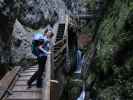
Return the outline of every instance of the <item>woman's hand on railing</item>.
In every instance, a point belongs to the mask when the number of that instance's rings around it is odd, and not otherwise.
[[[51,51],[49,51],[48,50],[47,55],[50,55],[51,53]]]

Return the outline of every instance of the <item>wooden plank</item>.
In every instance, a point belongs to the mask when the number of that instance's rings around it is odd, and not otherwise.
[[[41,92],[14,92],[13,95],[9,96],[10,97],[6,100],[41,100]]]
[[[32,66],[29,68],[38,68],[38,65],[34,65],[36,66]]]
[[[65,56],[63,56],[62,59],[60,59],[58,63],[55,63],[54,70],[58,70],[59,68],[63,66],[62,64],[65,59]]]
[[[28,73],[24,72],[19,74],[21,75],[19,76],[31,76],[36,72],[30,72]]]
[[[59,60],[60,59],[64,56],[61,54],[56,57],[54,57],[54,63],[58,62]]]
[[[36,69],[28,69],[23,72],[36,72],[38,70]]]
[[[30,68],[27,70],[37,70],[39,68],[37,67],[35,68]]]
[[[20,81],[25,80],[26,80],[26,81],[30,79],[31,76],[23,76],[18,79],[19,81],[22,80]]]
[[[67,38],[68,40],[68,28],[69,22],[69,18],[68,16],[66,17],[65,28],[64,33],[63,40],[60,40],[59,38],[59,40],[55,45],[53,49],[55,50],[53,51],[59,50],[54,54],[57,56],[54,56],[54,61],[51,55],[49,53],[47,60],[46,66],[47,66],[45,70],[45,77],[43,81],[42,97],[42,100],[58,100],[58,92],[56,91],[58,88],[58,83],[51,82],[51,77],[54,73],[53,72],[53,68],[52,64],[53,65],[52,63],[56,64],[55,63],[55,61],[58,62],[57,65],[63,63],[63,62],[65,58],[65,54],[64,56],[59,54],[64,50],[65,46],[64,45],[66,41]],[[68,41],[67,42],[68,44]]]
[[[19,75],[16,75],[15,79],[14,79],[8,89],[8,92],[9,90],[11,94],[12,92],[12,90],[16,82],[19,77]],[[10,93],[6,92],[2,99],[3,100],[7,100],[9,94]]]
[[[26,70],[23,72],[36,72],[38,70]]]
[[[51,90],[50,96],[50,100],[59,100],[59,82],[56,80],[50,80],[50,92]]]
[[[46,67],[45,71],[46,75],[45,73],[45,79],[44,77],[43,83],[42,96],[42,100],[50,100],[50,87],[51,73],[52,75],[51,70],[51,66],[52,68],[51,63],[51,51],[48,55],[48,56],[46,64],[47,67]]]
[[[23,86],[21,85],[25,86],[26,85],[27,87],[27,81],[23,80],[25,81],[17,81],[15,85],[18,86]]]
[[[69,55],[70,57],[69,50],[69,44],[68,46],[69,43],[68,42],[69,38],[68,40],[69,34],[68,33],[69,27],[69,23],[71,18],[68,16],[66,18],[66,22],[67,24],[65,30],[65,34],[64,38],[66,38],[66,43],[67,47],[66,45],[66,51],[64,52],[66,52],[65,56],[66,56],[65,60],[66,58],[65,65],[65,66],[69,68],[70,66],[70,59]]]
[[[0,99],[3,100],[1,99],[5,96],[3,95],[6,95],[7,91],[10,87],[12,84],[13,83],[14,83],[15,78],[17,74],[20,70],[21,67],[20,66],[16,66],[13,70],[9,71],[4,77],[4,79],[3,77],[1,81],[0,79],[0,86],[1,90],[0,95]]]
[[[59,40],[59,41],[55,43],[54,47],[59,46],[63,44],[64,44],[65,40],[63,39]]]
[[[26,87],[28,86],[15,86],[13,89],[14,92],[21,92],[19,91],[24,92],[24,91],[31,92],[29,91],[33,92],[31,91],[37,92],[41,91],[41,88],[37,88],[36,86],[32,86],[29,90],[29,88]]]
[[[68,16],[66,16],[65,22],[65,26],[64,37],[66,37],[68,34],[68,28],[70,17]],[[67,38],[65,38],[65,39],[66,39]]]
[[[7,87],[9,86],[11,82],[14,78],[20,69],[20,66],[17,66],[19,67],[15,67],[12,71],[9,71],[2,79],[1,81],[0,79],[0,87],[4,87],[2,88]],[[6,83],[6,84],[5,85],[5,83]]]
[[[19,76],[17,75],[15,79],[13,81],[10,87],[9,86],[9,90],[12,90],[15,85],[16,81],[18,80]]]

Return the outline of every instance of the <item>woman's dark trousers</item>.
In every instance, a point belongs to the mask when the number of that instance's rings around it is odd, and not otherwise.
[[[42,80],[43,73],[45,69],[45,66],[47,57],[45,56],[46,57],[37,58],[39,66],[39,68],[38,69],[30,79],[28,82],[28,86],[32,86],[31,85],[35,80],[37,80],[37,87],[42,87],[42,82],[43,78]]]

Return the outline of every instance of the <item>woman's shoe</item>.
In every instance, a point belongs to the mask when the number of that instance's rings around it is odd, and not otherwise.
[[[38,88],[42,88],[42,84],[37,84],[36,87]]]
[[[29,87],[26,88],[31,88],[31,83],[29,82],[27,82],[27,86]]]

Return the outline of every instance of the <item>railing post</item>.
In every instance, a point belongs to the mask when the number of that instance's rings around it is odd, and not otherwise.
[[[68,36],[69,38],[68,34],[69,26],[70,17],[68,16],[66,16],[66,21],[65,25],[66,23],[65,28],[64,36],[66,43],[66,63],[67,71],[71,70],[70,69],[70,65],[69,56],[69,48],[68,43],[69,45],[68,40]]]
[[[51,63],[51,50],[48,54],[45,68],[45,73],[44,71],[45,75],[43,75],[43,82],[42,95],[42,100],[50,100],[50,87],[51,73],[52,75],[51,70],[51,66],[52,68]]]

